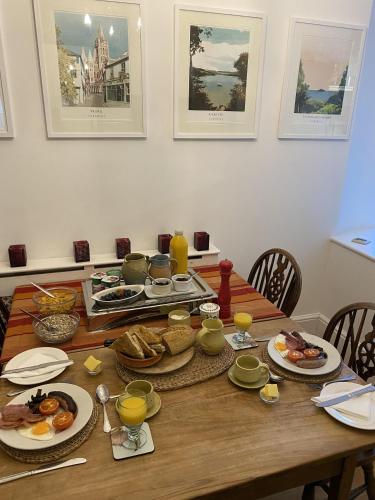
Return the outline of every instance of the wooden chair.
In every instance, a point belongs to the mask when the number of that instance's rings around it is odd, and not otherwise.
[[[361,302],[363,303],[354,303],[343,308],[336,313],[327,325],[323,338],[333,344],[340,352],[349,367],[365,380],[375,375],[375,303]],[[352,490],[348,498],[350,500],[357,498],[360,494],[366,491],[370,500],[375,500],[375,479],[373,473],[373,461],[375,457],[375,449],[365,454],[362,454],[358,457],[356,465],[362,467],[366,483]],[[303,497],[304,500],[313,498],[313,491],[315,486],[320,486],[328,493],[327,482],[317,482],[305,486]],[[372,330],[364,336],[364,340],[360,342],[363,335],[363,331],[368,322],[370,322]]]
[[[0,297],[0,354],[5,336],[6,329],[7,323],[9,317],[12,299],[12,297]]]
[[[251,270],[247,282],[274,304],[289,317],[292,313],[299,299],[302,286],[302,277],[300,267],[292,255],[285,250],[278,248],[272,248],[261,255],[256,261]]]

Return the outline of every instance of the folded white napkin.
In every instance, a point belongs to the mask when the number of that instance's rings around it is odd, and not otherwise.
[[[33,370],[27,370],[27,367],[33,366],[46,363],[57,361],[56,358],[51,357],[41,353],[35,353],[29,358],[18,366],[15,368],[25,368],[25,371],[7,375],[5,374],[0,376],[0,378],[24,378],[40,376],[48,373],[53,372],[70,365],[73,364],[73,360],[66,360],[66,363],[62,363],[58,365],[41,368]],[[6,371],[7,367],[3,370]]]
[[[369,420],[371,413],[371,406],[374,404],[373,399],[373,393],[365,393],[360,396],[352,398],[346,401],[337,404],[330,407],[340,412],[349,416],[366,420]],[[311,398],[314,403],[328,401],[334,398],[347,394],[351,392],[355,392],[355,389],[350,391],[345,391],[332,394],[319,396]],[[359,386],[357,390],[361,389],[367,386]]]

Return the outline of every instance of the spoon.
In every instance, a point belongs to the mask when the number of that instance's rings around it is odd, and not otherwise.
[[[39,323],[40,323],[51,333],[56,331],[56,328],[52,326],[47,325],[45,322],[33,314],[26,310],[19,307],[18,309],[27,315],[31,317],[36,321]]]
[[[271,381],[276,382],[276,383],[279,382],[283,381],[285,378],[274,373],[270,371],[269,372],[269,373]]]
[[[104,414],[103,431],[108,434],[111,430],[111,425],[108,418],[105,405],[106,403],[109,399],[109,392],[108,388],[105,384],[101,384],[97,387],[96,392],[96,396],[99,401],[103,406],[103,416]]]
[[[48,296],[52,298],[55,298],[55,295],[54,295],[50,292],[39,285],[36,284],[32,282],[29,283],[34,286],[44,293]]]
[[[151,280],[151,284],[152,284],[157,280],[151,276],[151,275],[144,271],[143,270],[143,274]]]

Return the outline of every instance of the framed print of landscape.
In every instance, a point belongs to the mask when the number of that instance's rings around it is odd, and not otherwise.
[[[300,19],[291,19],[288,54],[279,122],[279,138],[324,139],[345,139],[349,137],[352,118],[361,66],[365,35],[365,27],[338,24]]]
[[[218,9],[206,9],[178,4],[175,8],[175,57],[174,80],[174,138],[225,139],[243,139],[256,137],[258,125],[265,31],[264,15]]]
[[[142,137],[146,136],[143,71],[141,7],[139,1],[81,0],[34,0],[34,7],[44,102],[48,136],[57,138],[72,137]]]
[[[5,70],[5,61],[1,37],[1,32],[0,34],[0,138],[10,138],[14,136],[11,116],[10,105]]]

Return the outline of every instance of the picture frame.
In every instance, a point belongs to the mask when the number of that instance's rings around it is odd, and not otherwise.
[[[47,132],[49,138],[87,138],[146,137],[146,116],[144,40],[144,25],[142,0],[34,0],[34,11]]]
[[[175,6],[174,82],[174,139],[255,139],[258,133],[266,27],[266,18],[264,14],[233,10],[179,4]]]
[[[279,139],[349,139],[362,62],[366,31],[366,26],[352,25],[330,22],[297,18],[291,18],[290,23],[288,49],[279,120]]]
[[[6,68],[5,57],[3,48],[1,32],[0,33],[0,138],[14,138],[14,132],[9,94],[6,75]]]

